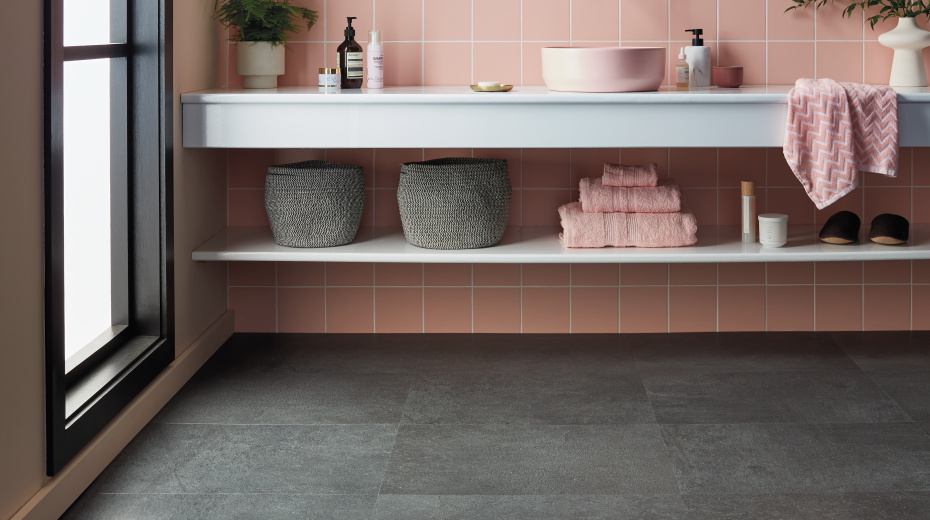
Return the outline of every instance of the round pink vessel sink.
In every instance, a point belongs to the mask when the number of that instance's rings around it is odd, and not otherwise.
[[[665,78],[666,64],[666,49],[662,47],[543,47],[542,52],[542,70],[545,83],[549,90],[587,92],[628,92],[657,90]]]

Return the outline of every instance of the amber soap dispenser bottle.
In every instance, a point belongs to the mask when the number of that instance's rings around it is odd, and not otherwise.
[[[352,21],[357,17],[347,17],[348,25],[344,32],[345,38],[344,42],[337,47],[338,65],[341,70],[341,89],[357,89],[362,87],[363,79],[363,66],[364,62],[363,49],[354,39],[356,32],[352,25]]]

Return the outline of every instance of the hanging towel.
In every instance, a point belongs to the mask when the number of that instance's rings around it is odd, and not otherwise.
[[[647,165],[628,165],[605,163],[602,178],[604,186],[633,187],[652,187],[657,185],[658,177],[658,171],[656,163],[652,163]]]
[[[584,213],[578,201],[561,206],[559,210],[563,231],[560,235],[563,245],[570,248],[631,247],[679,247],[692,245],[696,243],[697,224],[694,216],[686,207],[679,213]]]
[[[681,208],[680,190],[676,183],[670,180],[663,180],[657,187],[623,187],[603,186],[601,178],[581,178],[580,183],[580,201],[584,212],[616,212],[669,213],[678,212]]]
[[[823,209],[856,188],[858,184],[858,171],[873,172],[893,177],[897,175],[898,148],[897,94],[891,87],[836,82],[829,79],[799,79],[789,94],[789,99],[784,154],[790,167],[818,209]]]

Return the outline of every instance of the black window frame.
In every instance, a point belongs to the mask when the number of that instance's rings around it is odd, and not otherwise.
[[[63,0],[44,0],[45,282],[46,423],[47,475],[55,475],[174,359],[173,250],[173,132],[172,51],[171,38],[172,0],[111,0],[112,18],[126,23],[111,23],[111,39],[122,43],[65,47],[63,43]],[[106,58],[121,65],[111,68],[111,216],[113,323],[117,324],[71,358],[65,359],[63,159],[63,120],[64,62]]]

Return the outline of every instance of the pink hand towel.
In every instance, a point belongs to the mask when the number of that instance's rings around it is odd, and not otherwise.
[[[856,188],[858,184],[858,171],[875,172],[895,178],[897,172],[898,150],[897,93],[889,87],[836,82],[829,79],[799,79],[789,94],[788,113],[784,154],[790,167],[818,209],[823,209]]]
[[[570,248],[631,247],[680,247],[694,245],[697,241],[697,224],[694,215],[685,208],[682,212],[674,213],[584,213],[579,202],[573,202],[560,207],[559,212],[563,229],[560,237],[564,246]]]
[[[656,163],[652,163],[647,165],[626,165],[607,163],[604,166],[602,181],[605,186],[632,187],[653,187],[657,185],[658,177],[658,171]]]
[[[602,212],[669,213],[678,212],[681,208],[680,188],[672,181],[663,180],[658,187],[621,187],[603,186],[601,178],[582,178],[580,182],[580,201],[584,211],[589,213]]]

